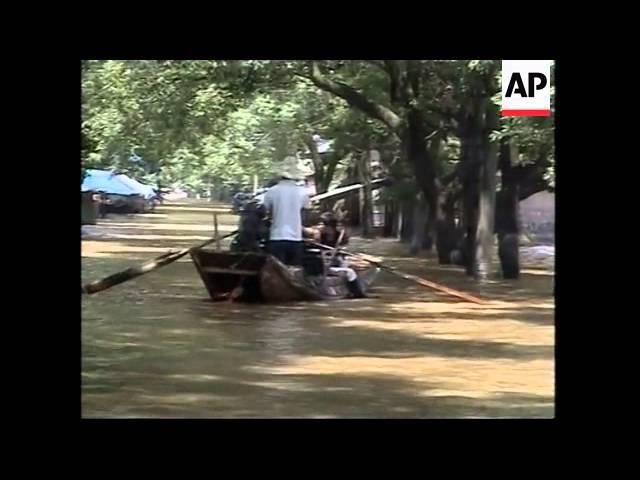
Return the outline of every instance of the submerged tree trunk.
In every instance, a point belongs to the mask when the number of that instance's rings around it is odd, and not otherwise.
[[[498,252],[503,278],[508,279],[517,279],[520,273],[519,256],[519,236],[520,232],[519,211],[519,187],[512,166],[514,157],[518,155],[515,147],[504,141],[500,146],[499,165],[501,173],[501,188],[497,195],[496,202],[496,232],[498,236]]]
[[[475,276],[476,237],[478,220],[477,219],[477,210],[476,201],[475,188],[465,195],[463,209],[464,235],[462,254],[465,271],[468,276]]]
[[[481,106],[481,114],[478,118],[478,127],[480,135],[478,144],[480,157],[478,162],[480,170],[478,222],[477,228],[475,265],[474,270],[475,278],[482,282],[486,282],[491,274],[494,249],[494,235],[496,192],[497,155],[497,144],[491,141],[490,134],[498,125],[498,107],[491,102],[490,98],[484,97]]]
[[[428,211],[427,204],[424,197],[424,193],[420,191],[416,196],[413,208],[412,217],[413,230],[411,239],[410,252],[411,255],[418,255],[423,245],[428,217]]]
[[[400,229],[400,238],[403,243],[407,243],[411,241],[413,230],[413,210],[412,205],[408,203],[404,203],[401,207],[401,212],[400,216],[401,220]]]
[[[462,204],[462,223],[464,234],[462,243],[460,263],[464,265],[467,276],[475,276],[475,268],[477,221],[477,208],[479,179],[478,172],[478,139],[467,125],[461,137],[461,150],[462,158],[461,181],[463,189]]]
[[[425,230],[423,236],[422,247],[425,251],[429,252],[433,251],[435,234],[437,222],[437,215],[431,215],[429,214],[432,209],[431,202],[427,206],[427,220],[425,223]]]
[[[433,242],[432,232],[436,225],[437,211],[434,201],[438,194],[434,158],[431,151],[427,147],[427,132],[422,113],[416,109],[411,109],[407,117],[408,125],[403,138],[404,150],[409,162],[413,167],[417,186],[421,194],[416,202],[413,214],[413,232],[411,250],[412,255],[418,254],[421,249]]]
[[[497,154],[495,144],[485,144],[483,150],[484,160],[481,166],[479,197],[479,206],[477,230],[476,237],[477,239],[475,261],[476,265],[474,269],[475,278],[480,281],[487,281],[491,273],[494,247],[494,227]]]
[[[321,157],[318,151],[316,142],[311,135],[304,138],[304,142],[311,153],[311,157],[314,169],[314,180],[316,188],[316,193],[323,193],[327,190],[323,188],[325,181],[325,174],[323,162]]]
[[[438,202],[440,210],[438,214],[438,218],[436,224],[436,235],[437,251],[439,264],[450,264],[452,253],[456,248],[457,239],[456,238],[455,211],[455,204],[453,196],[447,197],[441,194]]]
[[[388,238],[397,236],[397,229],[396,231],[397,224],[396,215],[397,217],[396,206],[396,202],[392,201],[387,201],[384,206],[384,219],[383,236]]]

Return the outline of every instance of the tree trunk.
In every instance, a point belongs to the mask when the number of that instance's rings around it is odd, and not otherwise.
[[[437,212],[433,199],[437,197],[438,193],[434,160],[432,153],[427,147],[427,142],[426,138],[428,134],[422,114],[419,110],[412,108],[407,115],[407,128],[403,136],[403,148],[408,161],[413,167],[417,186],[420,191],[420,199],[415,206],[419,211],[414,210],[413,219],[413,234],[411,251],[414,256],[423,248],[427,247],[431,248],[433,241],[432,234],[436,224]]]
[[[312,135],[309,135],[304,138],[304,142],[309,150],[310,152],[313,165],[314,169],[314,180],[316,187],[316,193],[324,193],[325,190],[322,190],[322,186],[324,185],[324,167],[321,156],[318,151],[317,146],[314,139]]]
[[[413,209],[410,203],[406,203],[402,205],[401,214],[400,238],[403,243],[407,243],[411,241],[413,230]]]
[[[339,159],[333,154],[319,154],[316,143],[311,134],[303,139],[310,152],[314,170],[314,179],[316,191],[317,194],[324,193],[328,190],[333,178]],[[330,209],[330,202],[323,202],[323,209]]]
[[[519,258],[519,235],[520,231],[519,218],[519,188],[512,167],[512,158],[517,155],[515,147],[504,141],[500,147],[499,166],[502,176],[501,189],[496,199],[496,232],[498,236],[498,252],[503,278],[508,279],[517,279],[520,273]]]
[[[330,185],[333,180],[335,173],[336,168],[340,160],[336,155],[332,153],[327,159],[324,173],[323,182],[320,187],[323,191],[317,191],[317,193],[323,193],[329,190]],[[348,161],[350,157],[350,153],[346,159]]]
[[[362,235],[365,238],[370,238],[373,236],[372,221],[372,191],[370,181],[369,156],[369,151],[363,153],[360,159],[358,167],[359,178],[364,187],[362,190],[362,211],[361,215]]]
[[[444,189],[447,185],[436,177],[437,166],[436,161],[439,156],[444,137],[443,132],[436,132],[431,134],[427,151],[427,160],[432,163],[428,170],[428,178],[425,191],[427,194],[427,201],[429,208],[429,214],[426,226],[425,238],[423,244],[423,248],[428,251],[432,251],[434,244],[434,238],[437,243],[437,234],[439,222],[444,219],[444,212],[442,209],[444,205]]]
[[[344,208],[348,212],[349,226],[356,227],[360,225],[360,190],[357,190],[346,194],[344,201]],[[350,166],[347,170],[346,175],[346,185],[357,183],[358,179],[356,170],[354,166]]]
[[[479,208],[477,230],[476,238],[477,238],[475,261],[476,265],[474,269],[475,278],[482,282],[487,281],[491,273],[494,245],[494,227],[497,156],[496,148],[494,144],[485,144],[482,153],[485,158],[481,167],[479,197]]]
[[[437,217],[435,216],[429,215],[429,213],[432,209],[431,205],[428,205],[427,216],[427,220],[425,223],[425,230],[423,238],[422,246],[423,250],[430,252],[433,250],[435,233],[437,222]]]
[[[463,166],[461,171],[463,191],[462,204],[463,202],[462,220],[464,235],[461,251],[461,258],[460,262],[465,266],[465,271],[468,276],[473,276],[475,273],[476,237],[477,225],[477,212],[478,190],[479,183],[477,158],[478,148],[477,144],[478,140],[472,132],[466,131],[461,137],[461,150]]]
[[[476,238],[477,224],[478,222],[477,217],[476,196],[474,190],[465,195],[463,210],[464,236],[462,254],[465,271],[468,276],[474,276],[475,272]]]
[[[361,192],[357,191],[349,195],[347,203],[350,214],[350,224],[355,227],[359,227],[361,224]]]
[[[410,249],[410,255],[414,256],[418,255],[422,247],[424,240],[424,235],[426,230],[426,226],[428,218],[428,211],[426,201],[425,201],[423,192],[419,192],[416,196],[416,199],[413,206],[412,219],[413,228]]]
[[[387,238],[393,237],[397,235],[395,228],[397,223],[396,218],[396,206],[395,202],[391,201],[387,201],[385,204],[384,219],[383,236]]]
[[[394,227],[394,236],[399,240],[401,240],[401,236],[403,221],[403,212],[400,204],[396,202],[396,221]]]
[[[438,203],[439,212],[436,224],[436,245],[439,264],[451,264],[451,254],[456,248],[457,241],[456,236],[455,213],[455,203],[452,197],[448,198],[441,194]]]
[[[474,277],[481,282],[486,282],[491,274],[494,244],[494,236],[497,162],[497,145],[490,140],[490,133],[498,126],[498,110],[488,97],[484,97],[480,100],[475,125],[478,135],[477,149],[479,173],[479,202],[474,265]]]

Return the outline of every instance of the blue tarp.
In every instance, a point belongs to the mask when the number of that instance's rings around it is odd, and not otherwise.
[[[116,178],[126,185],[132,189],[138,194],[142,196],[146,199],[150,199],[156,195],[153,186],[143,184],[134,179],[129,177],[125,175],[117,175]]]
[[[102,192],[110,194],[123,195],[140,195],[146,198],[150,197],[154,194],[152,186],[142,184],[124,175],[118,175],[108,171],[91,169],[86,171],[86,175],[81,187],[81,191],[89,191]]]

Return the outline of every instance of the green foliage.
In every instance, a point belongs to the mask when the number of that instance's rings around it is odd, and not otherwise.
[[[303,76],[308,73],[306,62],[254,60],[232,61],[181,60],[105,61],[83,61],[82,96],[82,168],[111,168],[130,173],[146,181],[187,186],[195,190],[205,190],[211,185],[250,183],[254,174],[263,182],[272,177],[276,163],[290,153],[308,159],[307,142],[312,134],[334,140],[334,154],[322,156],[324,164],[341,159],[335,172],[342,173],[359,152],[372,148],[388,150],[392,158],[401,156],[398,137],[383,123],[350,106],[342,99],[317,87]],[[439,174],[445,175],[451,172],[459,158],[459,143],[449,114],[467,105],[474,95],[484,94],[499,102],[499,92],[491,89],[500,84],[498,62],[493,60],[425,60],[395,63],[405,75],[410,67],[418,80],[419,89],[411,103],[406,104],[391,95],[392,79],[383,61],[321,61],[323,70],[331,80],[349,85],[368,99],[404,117],[408,108],[420,109],[433,128],[444,128],[449,134],[437,154]],[[502,118],[493,140],[512,139],[517,142],[524,162],[548,162],[547,179],[553,185],[553,118]],[[401,161],[387,166],[393,175],[407,180],[396,189],[399,196],[409,198],[415,193],[410,168]],[[143,161],[132,161],[133,154]]]

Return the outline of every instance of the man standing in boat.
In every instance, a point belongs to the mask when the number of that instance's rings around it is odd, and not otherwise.
[[[302,210],[310,208],[310,198],[306,189],[296,183],[304,178],[304,174],[298,162],[297,158],[290,156],[283,161],[279,182],[265,193],[264,200],[264,205],[271,215],[271,223],[269,240],[269,252],[280,261],[291,266],[302,266],[304,247],[302,236]]]

